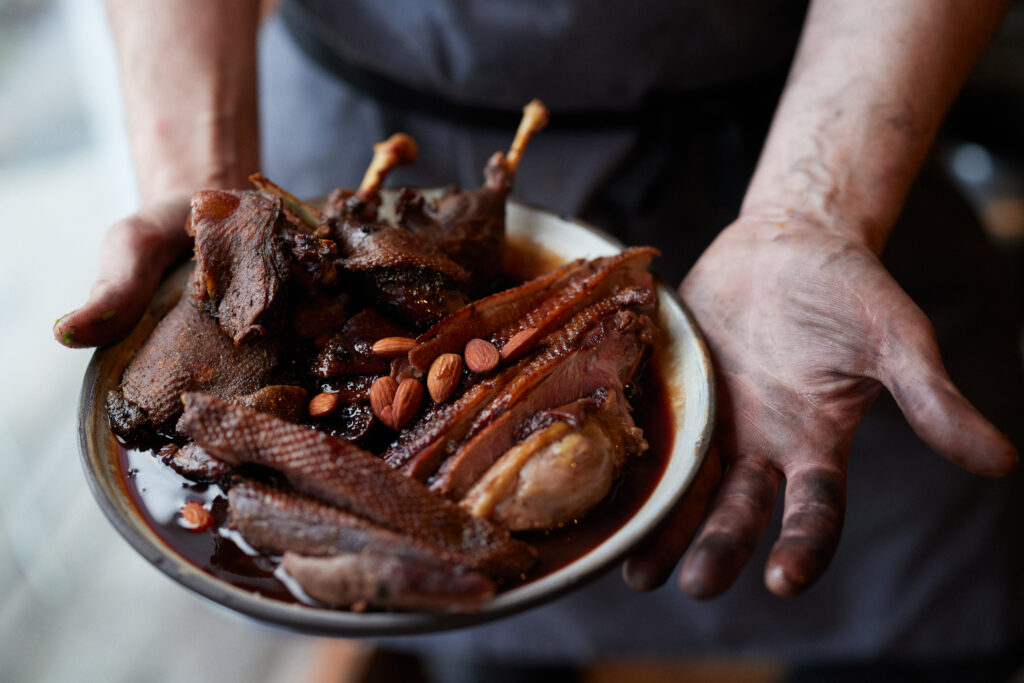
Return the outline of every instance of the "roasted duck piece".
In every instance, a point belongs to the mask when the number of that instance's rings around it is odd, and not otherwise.
[[[523,117],[507,155],[497,151],[491,158],[484,171],[485,182],[479,189],[445,194],[434,203],[426,201],[420,192],[406,190],[400,197],[396,208],[397,224],[425,238],[469,273],[468,292],[479,295],[490,289],[500,273],[505,243],[505,203],[512,186],[521,155],[530,137],[547,125],[548,112],[542,103],[534,99],[524,108]]]
[[[309,596],[330,605],[363,609],[368,606],[447,611],[461,613],[475,612],[495,594],[494,585],[484,574],[422,560],[405,558],[369,551],[321,557],[307,557],[286,551],[282,563],[284,570],[298,582]]]
[[[622,394],[615,390],[599,392],[600,396],[581,399],[571,404],[537,414],[533,420],[548,425],[540,427],[501,456],[459,503],[476,516],[489,519],[511,530],[549,529],[581,517],[608,494],[614,480],[629,455],[642,453],[647,447],[641,431],[634,426]]]
[[[469,515],[460,508],[433,495],[421,484],[396,472],[374,456],[345,441],[253,411],[233,405],[207,394],[189,393],[178,430],[192,437],[208,453],[231,464],[250,463],[273,468],[283,474],[295,489],[398,533],[407,534],[452,556],[461,564],[497,576],[517,576],[529,566],[533,556],[530,547],[509,537],[504,530]]]
[[[217,319],[221,327],[237,344],[264,334],[282,294],[282,283],[289,273],[283,242],[279,239],[281,203],[278,198],[255,192],[201,191],[194,194],[188,231],[194,237],[196,266],[192,276],[192,298],[196,305]]]
[[[645,314],[623,309],[628,305],[635,304],[642,308],[654,305],[653,289],[631,288],[601,301],[580,313],[563,329],[554,335],[543,352],[539,354],[509,382],[476,418],[465,440],[454,454],[445,460],[431,484],[431,489],[453,499],[460,500],[498,457],[513,445],[517,427],[537,412],[564,404],[602,389],[610,388],[620,391],[637,370],[645,351],[653,341],[654,324]]]
[[[374,146],[374,156],[359,189],[354,192],[336,190],[329,199],[326,213],[322,213],[258,174],[250,178],[261,190],[280,198],[285,209],[318,235],[332,240],[338,251],[337,268],[348,274],[352,290],[370,291],[370,304],[379,303],[406,322],[421,328],[438,320],[467,303],[468,299],[460,287],[469,278],[468,273],[427,240],[411,232],[376,220],[380,186],[389,171],[397,165],[415,160],[416,144],[405,134],[397,134]]]
[[[141,441],[150,428],[169,429],[182,409],[180,397],[183,392],[199,389],[225,398],[255,392],[267,384],[278,363],[278,344],[276,339],[261,337],[238,346],[222,330],[217,320],[196,308],[186,296],[182,296],[174,307],[160,322],[126,368],[119,390],[110,393],[106,400],[113,431],[128,441]]]

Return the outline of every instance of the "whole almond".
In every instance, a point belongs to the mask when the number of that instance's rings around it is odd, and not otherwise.
[[[393,429],[399,429],[413,418],[421,405],[424,391],[423,386],[418,380],[411,378],[405,378],[398,386],[392,405],[394,420]]]
[[[212,513],[204,507],[201,503],[194,501],[189,501],[183,507],[181,511],[184,526],[191,531],[202,531],[208,528],[212,525],[213,521]]]
[[[537,332],[536,328],[531,327],[520,331],[514,335],[505,343],[500,352],[500,356],[503,361],[507,361],[517,358],[531,346]]]
[[[316,418],[323,417],[333,412],[337,408],[338,402],[338,398],[336,394],[327,392],[322,392],[311,399],[309,403],[308,410],[310,416]]]
[[[379,356],[390,358],[405,355],[416,346],[416,342],[413,338],[397,337],[388,337],[377,340],[372,347],[373,353]]]
[[[485,373],[494,369],[500,361],[500,354],[494,345],[485,340],[477,338],[469,341],[465,348],[464,354],[467,367],[474,373]]]
[[[373,382],[370,388],[369,393],[371,407],[374,413],[383,421],[388,425],[388,421],[384,420],[383,412],[385,408],[389,408],[394,400],[397,389],[397,383],[389,376],[382,376]]]
[[[452,393],[458,384],[462,368],[462,358],[455,353],[445,353],[437,357],[432,364],[428,373],[427,382],[427,388],[432,399],[438,403],[445,401]]]
[[[378,417],[382,423],[392,429],[395,429],[394,422],[394,412],[391,405],[387,405],[378,413]]]

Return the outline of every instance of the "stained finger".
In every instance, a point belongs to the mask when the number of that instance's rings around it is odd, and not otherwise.
[[[711,506],[712,511],[684,563],[679,578],[680,588],[692,598],[707,599],[719,595],[731,585],[752,554],[770,518],[778,491],[781,475],[766,459],[750,456],[741,456],[735,461],[724,478],[722,485]]]
[[[765,568],[765,585],[775,594],[785,597],[796,595],[811,585],[824,573],[837,548],[844,520],[846,483],[845,472],[840,466],[809,466],[787,475],[787,479],[782,526],[779,538],[773,547]]]
[[[710,501],[721,480],[721,460],[716,448],[712,448],[706,456],[700,471],[683,498],[660,528],[623,566],[623,579],[630,588],[640,591],[652,590],[664,584],[686,550],[703,521]]]
[[[992,476],[1005,475],[1017,465],[1018,452],[1007,438],[976,410],[951,381],[942,363],[937,342],[927,317],[915,306],[894,323],[881,366],[879,378],[890,391],[913,429],[932,449],[956,465],[975,473]]]
[[[187,249],[189,239],[183,228],[188,212],[188,201],[179,199],[152,208],[146,213],[131,217],[114,225],[104,238],[100,255],[100,273],[85,304],[57,320],[53,329],[56,340],[69,347],[91,347],[113,342],[125,336],[140,318],[155,290],[165,269]]]

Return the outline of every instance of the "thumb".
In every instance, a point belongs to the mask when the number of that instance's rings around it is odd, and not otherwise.
[[[104,238],[101,246],[99,275],[91,289],[88,300],[79,308],[59,318],[52,329],[58,342],[70,347],[90,347],[114,342],[127,335],[142,315],[166,268],[176,261],[189,245],[189,238],[184,228],[189,209],[188,197],[177,197],[152,205],[113,225]]]
[[[903,309],[890,330],[882,358],[880,380],[891,392],[904,415],[919,437],[935,451],[956,465],[974,473],[990,476],[1004,476],[1016,466],[1018,458],[1017,450],[991,423],[978,412],[953,384],[942,363],[937,342],[930,322],[922,311],[912,303]]]

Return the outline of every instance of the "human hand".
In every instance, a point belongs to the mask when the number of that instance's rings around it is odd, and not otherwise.
[[[931,324],[865,245],[838,230],[795,217],[742,217],[720,234],[686,277],[680,290],[705,335],[716,368],[718,413],[715,441],[726,471],[678,577],[681,589],[694,598],[716,597],[730,586],[752,554],[769,521],[783,476],[787,480],[782,528],[764,569],[765,584],[781,597],[795,595],[815,582],[824,572],[838,544],[844,516],[847,460],[854,429],[883,386],[887,388],[918,435],[934,450],[957,465],[975,473],[997,476],[1009,472],[1017,462],[1016,449],[955,389],[942,364]],[[708,498],[713,473],[703,475],[677,512],[675,518],[625,566],[624,577],[633,588],[651,589],[665,580],[695,534]]]
[[[127,335],[142,315],[164,273],[190,246],[190,238],[184,229],[189,210],[189,197],[179,195],[145,206],[134,214],[114,224],[106,234],[101,246],[99,274],[84,305],[58,319],[53,328],[55,340],[69,347],[90,347],[114,342]]]

